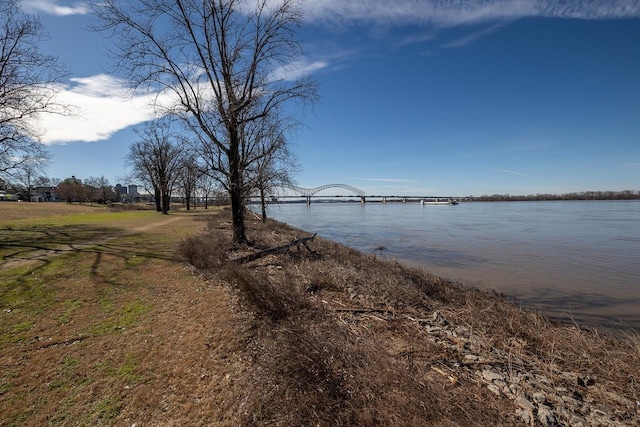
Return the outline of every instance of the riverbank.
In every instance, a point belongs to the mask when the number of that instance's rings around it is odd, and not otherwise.
[[[640,201],[554,201],[544,202],[462,203],[458,206],[421,206],[417,204],[360,205],[338,204],[318,204],[309,206],[275,206],[269,211],[270,216],[299,228],[317,232],[324,237],[361,251],[404,262],[427,269],[437,275],[482,289],[493,289],[514,299],[519,305],[571,322],[610,331],[640,330],[640,289],[638,283],[640,264],[636,262],[637,245],[640,240],[640,228],[635,226],[640,218]]]
[[[536,313],[522,310],[501,296],[443,280],[425,272],[365,254],[317,237],[299,246],[243,264],[233,262],[257,251],[282,245],[306,234],[271,220],[268,224],[252,223],[249,235],[256,241],[252,250],[206,242],[229,242],[230,223],[214,219],[205,234],[185,240],[181,251],[204,275],[233,289],[240,307],[250,314],[251,333],[247,344],[252,363],[249,375],[241,383],[245,394],[240,424],[301,425],[498,425],[635,425],[640,416],[640,340],[636,337],[616,338],[574,325],[560,325]]]

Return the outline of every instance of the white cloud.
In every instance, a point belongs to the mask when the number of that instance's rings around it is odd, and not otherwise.
[[[308,20],[334,25],[339,24],[347,24],[353,21],[386,25],[427,24],[444,27],[504,20],[512,20],[527,17],[541,17],[591,19],[640,18],[640,3],[636,0],[471,0],[467,1],[453,0],[426,1],[406,0],[362,0],[349,2],[342,0],[304,0],[303,9]]]
[[[71,79],[72,84],[62,87],[58,97],[58,102],[73,106],[76,114],[65,116],[50,114],[44,114],[39,117],[38,125],[42,132],[41,141],[45,144],[65,143],[74,141],[93,142],[107,139],[119,130],[148,121],[154,117],[154,110],[151,104],[157,94],[131,96],[124,82],[108,75],[98,75],[90,77]]]
[[[150,120],[157,116],[155,106],[162,109],[175,104],[177,100],[171,94],[153,93],[132,95],[126,81],[104,74],[94,76],[70,79],[70,84],[60,86],[57,100],[59,104],[71,106],[74,113],[67,116],[56,114],[40,114],[36,125],[41,131],[40,141],[47,145],[78,141],[85,142],[92,142],[109,139],[115,132]],[[277,77],[288,80],[328,66],[325,62],[297,62],[277,72]],[[206,87],[199,89],[201,96],[214,96],[210,88]]]
[[[290,81],[297,79],[310,74],[313,72],[327,67],[328,63],[321,61],[309,62],[304,59],[302,59],[288,64],[274,71],[271,77],[272,80],[277,81],[281,80]]]
[[[22,6],[26,12],[42,12],[53,15],[64,16],[80,14],[86,14],[89,12],[89,8],[86,3],[80,2],[75,2],[70,5],[59,5],[60,2],[56,0],[22,0]]]

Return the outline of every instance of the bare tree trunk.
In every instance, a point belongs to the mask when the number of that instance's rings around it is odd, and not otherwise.
[[[159,188],[154,188],[154,192],[156,209],[157,212],[162,212],[162,197]]]
[[[165,190],[163,190],[162,193],[162,214],[167,215],[169,210],[170,198],[170,197],[169,193]]]
[[[261,207],[262,219],[261,217],[262,222],[266,222],[267,219],[266,208],[265,191],[263,186],[260,186],[260,193]]]
[[[240,172],[239,143],[237,135],[232,134],[230,140],[229,160],[230,176],[230,193],[232,214],[233,232],[233,242],[240,244],[247,244],[245,225],[244,222],[244,207],[243,192]]]

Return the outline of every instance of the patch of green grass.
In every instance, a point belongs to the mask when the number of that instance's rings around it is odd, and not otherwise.
[[[79,363],[79,360],[76,358],[67,358],[62,362],[62,366],[67,373],[74,369]]]
[[[98,419],[103,420],[109,420],[117,416],[121,412],[122,402],[118,398],[114,397],[110,397],[100,401],[95,405],[94,412]]]
[[[136,359],[134,354],[128,354],[124,363],[115,370],[114,373],[115,376],[124,380],[128,382],[134,382],[138,381],[143,377],[140,375],[135,373],[136,369]]]
[[[71,357],[63,360],[57,369],[58,375],[56,379],[49,384],[49,388],[53,390],[66,390],[70,389],[73,384],[71,379],[69,378],[73,378],[73,374],[80,361],[76,358]]]
[[[151,306],[147,304],[143,301],[134,301],[129,303],[124,306],[120,322],[123,327],[128,327],[132,325],[138,321],[142,316],[151,310]]]
[[[58,317],[58,321],[61,325],[70,323],[72,314],[78,310],[82,306],[81,302],[77,299],[74,299],[65,301],[66,308],[63,314]]]
[[[0,396],[7,392],[8,391],[13,387],[13,384],[10,382],[7,382],[0,384]]]
[[[43,226],[49,228],[53,228],[72,225],[89,224],[107,224],[122,223],[141,222],[158,216],[154,211],[130,211],[112,212],[102,209],[96,209],[94,210],[81,210],[77,212],[72,211],[58,215],[42,217],[32,217],[26,216],[22,218],[5,221],[0,222],[0,227],[5,228],[18,228],[25,225],[34,226]]]
[[[141,265],[147,262],[148,258],[134,254],[126,259],[125,262],[125,267],[127,268],[136,267]]]
[[[68,390],[70,386],[69,385],[68,381],[64,378],[59,377],[61,378],[57,378],[54,380],[49,384],[49,388],[52,390]]]
[[[76,402],[74,398],[67,396],[59,403],[58,409],[56,413],[51,418],[48,425],[61,425],[65,423],[65,421],[69,421],[74,422],[73,417],[71,414],[71,410]]]
[[[22,217],[4,221],[0,220],[0,240],[4,242],[0,250],[0,261],[21,258],[40,251],[59,248],[63,245],[71,245],[96,241],[109,237],[117,236],[134,227],[144,226],[161,218],[154,212],[147,211],[109,212],[105,210],[87,211],[71,212],[60,216],[30,217],[29,212],[25,211]]]
[[[21,322],[13,325],[11,329],[11,332],[15,334],[16,333],[24,332],[30,330],[33,326],[33,322],[29,321],[24,321],[26,322]]]
[[[109,298],[103,298],[100,303],[103,314],[107,314],[107,318],[90,328],[91,335],[103,335],[115,332],[119,332],[137,323],[142,316],[151,310],[151,306],[141,300],[132,301],[121,306],[117,306],[113,300]]]
[[[47,286],[39,275],[31,274],[27,276],[23,276],[7,281],[4,285],[0,287],[0,307],[6,310],[20,310],[32,314],[38,314],[51,305],[53,298]]]
[[[4,270],[0,271],[0,308],[5,312],[0,327],[0,344],[8,342],[20,342],[26,338],[23,333],[28,331],[36,321],[41,314],[54,312],[53,308],[57,303],[57,292],[61,280],[72,275],[77,254],[73,253],[53,258],[44,266],[32,266],[16,268],[8,271]],[[69,305],[59,319],[60,323],[66,323],[73,312],[79,306],[74,303]]]

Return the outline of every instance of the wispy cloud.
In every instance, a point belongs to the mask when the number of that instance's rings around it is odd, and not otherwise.
[[[419,182],[418,180],[410,179],[387,178],[369,178],[351,177],[347,177],[347,179],[360,180],[360,181],[381,182],[389,182],[394,183],[405,182],[409,182],[414,183]]]
[[[442,46],[442,48],[456,48],[466,46],[487,35],[493,33],[497,31],[505,25],[501,23],[500,24],[496,24],[478,31],[472,33],[466,36],[453,41],[447,43]]]
[[[352,21],[387,25],[426,24],[446,27],[495,21],[513,20],[526,17],[538,17],[588,19],[601,19],[634,18],[640,17],[640,3],[636,0],[473,0],[466,1],[452,0],[427,0],[423,1],[409,0],[396,0],[392,2],[385,0],[362,0],[350,2],[342,0],[304,0],[303,6],[308,20],[334,25],[338,23],[347,24]]]
[[[519,172],[509,170],[499,169],[493,169],[494,172],[496,172],[510,174],[521,176],[527,176],[526,174]]]
[[[288,64],[276,70],[271,77],[274,80],[282,80],[291,81],[310,74],[321,69],[326,68],[329,64],[324,61],[317,61],[311,62],[306,59],[301,59]]]
[[[73,106],[75,114],[67,116],[48,114],[43,114],[39,117],[38,126],[42,131],[41,141],[46,145],[61,144],[74,141],[91,142],[109,139],[116,132],[125,128],[142,123],[155,117],[152,101],[157,99],[156,94],[131,96],[125,82],[107,75],[97,75],[89,77],[71,79],[71,83],[60,88],[58,96],[58,102]]]
[[[85,14],[89,13],[89,8],[87,4],[83,2],[76,2],[66,5],[60,5],[61,1],[55,0],[22,0],[21,4],[24,10],[28,12],[40,12],[53,15],[64,16],[81,14]]]

